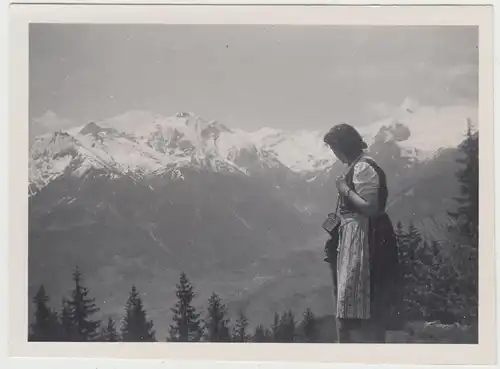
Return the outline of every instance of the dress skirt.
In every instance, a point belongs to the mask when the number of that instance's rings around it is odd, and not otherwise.
[[[370,296],[371,296],[370,285],[370,268],[368,235],[369,233],[369,218],[356,214],[347,214],[342,216],[339,237],[339,243],[337,261],[337,303],[336,312],[337,318],[349,319],[369,319],[371,315]]]
[[[339,235],[339,241],[337,257],[337,285],[336,312],[337,318],[346,319],[370,319],[375,320],[380,324],[386,325],[387,321],[392,310],[391,301],[395,303],[394,296],[396,290],[394,284],[397,262],[397,251],[396,242],[390,218],[385,214],[370,218],[361,214],[350,213],[342,214]]]

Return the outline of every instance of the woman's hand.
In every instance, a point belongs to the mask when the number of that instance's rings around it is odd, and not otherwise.
[[[337,177],[336,182],[336,186],[340,194],[343,195],[349,190],[349,186],[348,186],[344,175]]]
[[[354,191],[348,186],[344,176],[339,176],[336,180],[336,186],[339,192],[340,196],[347,197],[347,195],[351,206],[352,205],[361,213],[369,216],[376,214],[377,210],[378,209],[374,209],[372,205]]]

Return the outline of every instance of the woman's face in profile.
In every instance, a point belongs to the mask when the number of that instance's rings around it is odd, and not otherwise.
[[[331,149],[336,157],[344,164],[348,162],[348,160],[346,156],[339,150],[334,147],[335,146],[330,146]]]

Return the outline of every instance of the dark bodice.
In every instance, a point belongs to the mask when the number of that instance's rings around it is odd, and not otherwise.
[[[368,163],[376,172],[379,178],[379,189],[378,193],[379,197],[379,205],[380,209],[385,209],[380,213],[385,213],[386,201],[387,203],[388,192],[385,172],[381,169],[379,165],[372,159],[367,157],[362,157],[348,172],[346,176],[346,181],[349,187],[354,191],[353,176],[354,172],[354,168],[357,163],[364,162]],[[342,196],[340,197],[339,210],[340,214],[352,213],[356,213],[358,212],[356,208],[350,204],[351,203]]]

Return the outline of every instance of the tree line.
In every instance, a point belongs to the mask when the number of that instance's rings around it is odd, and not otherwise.
[[[406,230],[399,221],[395,227],[404,279],[404,297],[405,313],[409,320],[422,317],[428,320],[438,320],[445,323],[463,322],[477,324],[478,312],[478,262],[479,208],[478,204],[479,188],[479,132],[473,133],[469,122],[466,138],[459,147],[460,156],[457,160],[461,167],[456,174],[460,190],[459,196],[454,199],[457,205],[455,211],[448,211],[448,215],[454,220],[454,225],[448,228],[448,238],[444,241],[425,241],[411,222]]]
[[[118,328],[112,317],[103,322],[93,318],[99,311],[94,298],[90,297],[89,289],[84,286],[82,273],[77,267],[73,273],[74,286],[69,298],[64,298],[59,312],[49,307],[49,297],[42,284],[32,301],[35,306],[34,321],[29,328],[29,341],[44,341],[85,342],[90,341],[113,342],[157,342],[153,321],[147,318],[147,314],[137,288],[133,285],[125,305],[125,311]],[[219,296],[215,292],[210,296],[204,316],[191,304],[195,296],[194,287],[185,273],[181,273],[176,289],[177,302],[172,309],[173,316],[166,341],[179,342],[315,342],[317,338],[316,318],[310,308],[305,311],[301,321],[298,321],[292,311],[286,311],[281,314],[276,313],[271,327],[267,328],[260,324],[251,332],[249,328],[249,321],[242,309],[239,311],[235,321],[231,324],[227,309]]]
[[[466,138],[459,148],[463,155],[458,159],[461,167],[456,177],[460,184],[460,195],[456,198],[457,210],[448,214],[455,220],[454,226],[449,229],[449,240],[442,242],[424,240],[415,226],[410,223],[406,228],[398,221],[395,228],[404,280],[404,313],[406,321],[421,320],[438,320],[445,324],[460,322],[468,324],[477,322],[478,300],[478,133],[472,133],[469,126]],[[195,296],[194,287],[185,273],[181,273],[176,289],[177,302],[171,309],[173,316],[167,336],[161,340],[177,342],[319,342],[319,320],[309,308],[298,319],[291,310],[274,314],[273,322],[269,327],[259,324],[253,330],[249,330],[249,320],[241,309],[232,324],[225,305],[217,294],[213,293],[208,301],[206,310],[203,314],[192,305]],[[132,287],[125,305],[125,312],[119,326],[110,317],[104,322],[93,318],[99,310],[87,287],[84,286],[82,273],[77,267],[73,273],[74,286],[69,297],[62,300],[60,311],[56,311],[49,307],[49,298],[42,284],[33,299],[35,307],[34,321],[29,328],[29,341],[57,341],[152,342],[157,340],[153,322],[149,320],[137,287]]]

